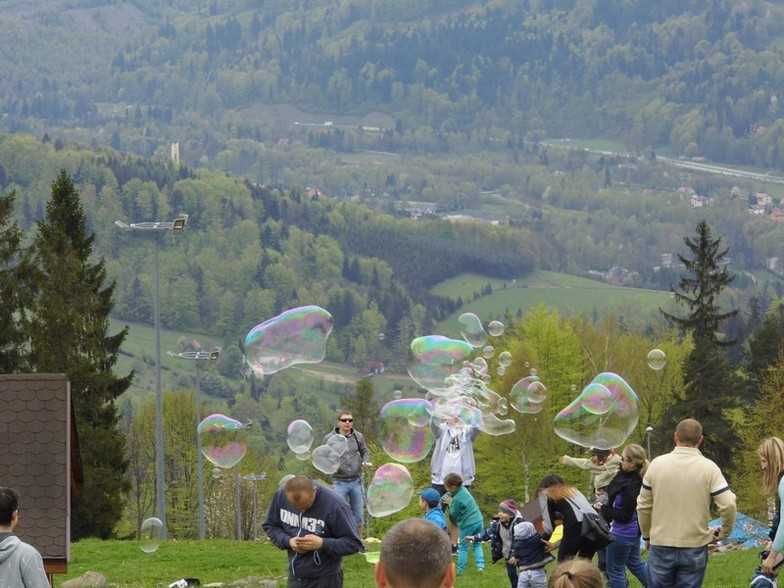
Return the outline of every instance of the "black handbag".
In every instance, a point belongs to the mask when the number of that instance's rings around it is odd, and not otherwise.
[[[601,516],[594,512],[583,512],[583,517],[581,525],[581,537],[595,545],[597,549],[603,549],[613,541],[609,526],[605,520]]]

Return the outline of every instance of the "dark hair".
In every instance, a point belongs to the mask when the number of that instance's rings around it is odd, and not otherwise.
[[[551,474],[544,477],[541,481],[537,489],[539,491],[555,486],[560,486],[565,484],[564,479],[559,476],[554,474]]]
[[[380,551],[380,564],[390,584],[407,588],[436,588],[440,586],[448,569],[452,562],[451,546],[448,534],[431,522],[421,519],[408,519],[392,527],[383,538]]]
[[[307,492],[316,488],[313,480],[306,476],[298,475],[289,479],[284,486],[285,492],[299,492],[303,491]]]
[[[601,459],[605,459],[609,457],[611,453],[611,451],[610,450],[602,449],[593,449],[592,452],[593,455]]]
[[[463,479],[459,474],[455,473],[449,473],[444,479],[444,486],[455,487],[460,488],[463,484]]]
[[[0,487],[0,525],[6,526],[10,525],[13,515],[18,509],[19,496],[13,489],[5,487]]]
[[[353,417],[353,415],[352,411],[348,410],[338,410],[336,416],[337,420],[338,419],[345,415],[349,415]]]

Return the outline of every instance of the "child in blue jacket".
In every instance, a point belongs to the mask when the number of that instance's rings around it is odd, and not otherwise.
[[[427,488],[420,493],[420,508],[425,511],[424,519],[431,522],[446,532],[448,532],[445,515],[441,507],[441,497],[437,490],[431,488]]]

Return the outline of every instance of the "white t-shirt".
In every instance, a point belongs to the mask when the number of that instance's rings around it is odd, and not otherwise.
[[[440,475],[440,483],[443,483],[444,478],[451,473],[455,473],[463,475],[462,468],[462,454],[463,444],[466,443],[465,434],[465,430],[461,428],[455,428],[447,427],[444,431],[446,446],[445,454]]]

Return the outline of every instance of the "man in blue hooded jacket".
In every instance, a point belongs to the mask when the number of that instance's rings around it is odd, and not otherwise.
[[[289,563],[288,570],[288,588],[343,588],[342,557],[362,551],[364,546],[357,532],[356,523],[348,504],[330,489],[316,485],[311,479],[304,476],[296,476],[287,481],[284,487],[277,491],[270,505],[263,527],[270,539],[278,548],[287,550]]]

